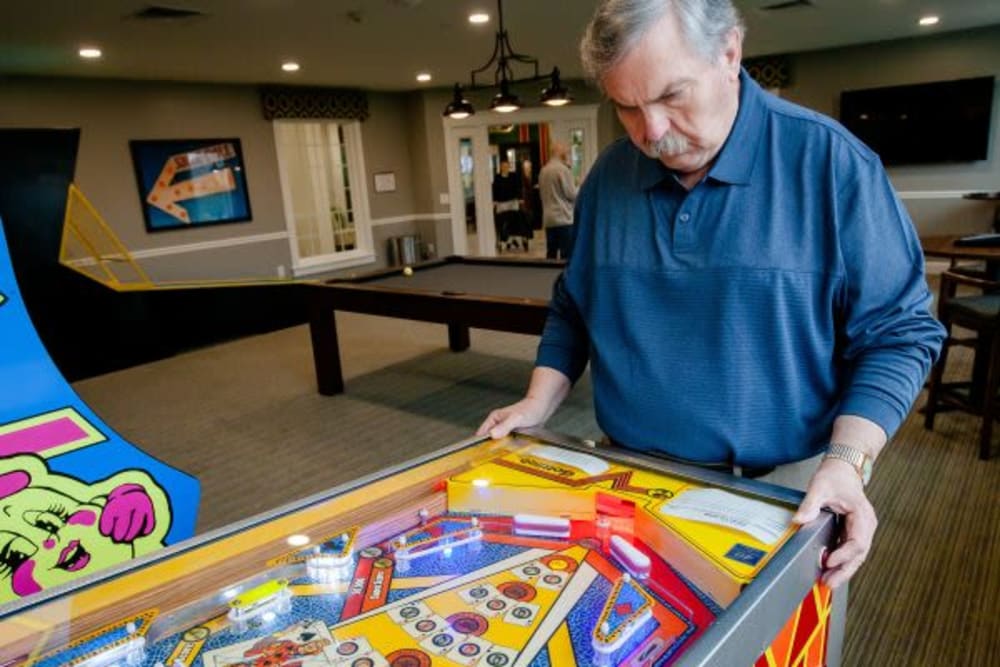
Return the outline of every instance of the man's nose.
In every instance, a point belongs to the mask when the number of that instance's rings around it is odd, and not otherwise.
[[[646,141],[657,141],[667,132],[671,129],[672,124],[667,113],[660,109],[652,108],[648,108],[643,111],[643,115],[645,136]]]

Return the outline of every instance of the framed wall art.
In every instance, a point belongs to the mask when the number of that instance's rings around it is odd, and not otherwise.
[[[240,140],[236,138],[222,139],[134,140],[129,142],[146,229],[152,232],[250,220],[251,212]]]

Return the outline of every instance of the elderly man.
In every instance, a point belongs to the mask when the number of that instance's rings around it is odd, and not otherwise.
[[[826,506],[846,517],[840,545],[826,558],[824,580],[835,588],[855,574],[868,553],[878,521],[864,490],[874,460],[908,411],[940,349],[944,331],[931,315],[920,248],[909,218],[894,193],[876,155],[834,121],[765,93],[740,67],[744,29],[730,0],[601,0],[583,39],[581,52],[585,68],[614,105],[629,137],[608,147],[583,184],[576,206],[574,255],[557,284],[527,394],[519,403],[492,411],[478,431],[498,437],[517,427],[544,424],[590,362],[597,420],[613,444],[807,490],[794,521],[809,522]]]
[[[553,142],[550,148],[550,158],[539,174],[539,188],[543,212],[543,224],[546,232],[547,258],[552,259],[559,258],[568,259],[571,255],[573,211],[577,190],[569,164],[569,147],[561,142]]]

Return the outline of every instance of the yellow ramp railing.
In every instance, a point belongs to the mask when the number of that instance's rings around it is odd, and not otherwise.
[[[285,278],[196,279],[179,281],[155,281],[150,277],[91,203],[75,185],[71,184],[68,191],[59,258],[61,264],[116,291],[185,289],[206,287],[237,287],[255,285],[290,284],[307,281]]]
[[[156,286],[90,202],[75,185],[71,183],[69,187],[59,258],[61,264],[117,291],[150,289]]]

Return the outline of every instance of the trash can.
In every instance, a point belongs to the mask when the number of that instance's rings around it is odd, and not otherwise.
[[[417,263],[420,259],[420,237],[417,235],[402,235],[404,236],[390,237],[388,241],[388,262],[390,266],[411,265]]]

